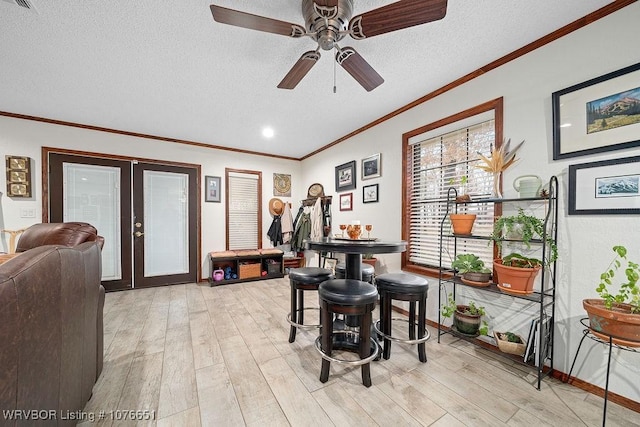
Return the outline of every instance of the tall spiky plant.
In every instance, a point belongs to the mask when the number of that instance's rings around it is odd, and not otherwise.
[[[491,157],[489,158],[478,152],[480,159],[486,164],[476,164],[475,166],[488,172],[495,173],[503,172],[517,160],[515,156],[518,150],[524,142],[524,140],[519,143],[513,150],[509,149],[511,140],[509,139],[498,148],[496,147],[492,148]]]

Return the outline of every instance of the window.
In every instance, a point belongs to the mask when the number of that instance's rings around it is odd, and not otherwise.
[[[261,238],[261,225],[262,221],[260,208],[261,204],[261,172],[251,171],[240,171],[226,168],[226,175],[227,195],[226,199],[227,221],[227,249],[231,250],[240,249],[256,249],[262,247]]]
[[[403,268],[424,274],[440,265],[440,227],[444,217],[445,235],[450,229],[450,224],[445,215],[448,188],[454,187],[459,194],[468,193],[475,199],[490,196],[492,188],[492,175],[473,166],[478,160],[478,152],[488,156],[501,133],[501,106],[501,99],[495,101],[433,124],[415,130],[404,135],[404,168],[407,179],[404,184],[405,204],[403,208],[403,239],[408,242],[407,252],[403,255]],[[479,203],[458,206],[458,212],[466,211],[477,215],[473,230],[474,234],[487,235],[491,233],[495,216],[494,203]],[[457,253],[476,253],[490,268],[493,257],[493,248],[486,240],[466,239],[457,239]],[[452,259],[454,241],[444,236],[442,260],[444,266],[449,267]]]

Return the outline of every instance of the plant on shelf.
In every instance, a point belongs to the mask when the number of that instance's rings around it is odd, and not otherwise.
[[[550,251],[550,255],[546,263],[553,263],[557,258],[558,254],[556,242],[546,231],[544,220],[534,216],[526,214],[522,208],[520,208],[517,215],[511,216],[503,216],[497,219],[494,223],[493,231],[490,237],[495,242],[499,249],[502,249],[503,242],[510,236],[514,236],[525,244],[527,248],[531,248],[531,243],[534,238],[546,241],[549,246]]]
[[[446,304],[441,307],[441,313],[443,317],[448,318],[453,317],[453,325],[458,333],[469,336],[488,335],[488,324],[482,318],[486,313],[484,307],[476,305],[472,300],[467,305],[457,304],[451,295],[450,295]]]
[[[589,316],[590,329],[597,334],[603,334],[607,341],[610,335],[614,338],[614,342],[636,347],[640,345],[640,284],[640,263],[630,260],[627,256],[628,250],[623,245],[612,246],[615,254],[613,259],[607,268],[600,276],[600,281],[596,289],[601,299],[583,299],[583,306]],[[616,277],[620,277],[620,270],[624,270],[624,275],[616,281]]]
[[[484,164],[477,164],[476,167],[492,174],[493,182],[492,197],[498,198],[502,197],[500,186],[500,182],[501,174],[516,161],[515,154],[523,144],[524,140],[517,145],[513,150],[510,150],[510,146],[511,140],[509,139],[502,144],[499,148],[496,147],[491,149],[491,156],[487,157],[478,152],[479,158]]]
[[[505,332],[503,333],[494,331],[494,335],[497,344],[500,350],[506,353],[513,354],[520,356],[523,355],[526,347],[526,344],[522,337],[512,332]]]
[[[371,253],[367,253],[362,255],[362,262],[370,265],[375,267],[377,260]]]
[[[452,261],[451,267],[457,271],[465,280],[475,282],[489,282],[491,275],[491,271],[485,266],[484,262],[477,255],[470,253],[465,254],[458,254],[453,262]]]
[[[450,178],[448,184],[451,186],[459,185],[457,191],[457,195],[455,199],[458,203],[470,202],[471,198],[467,191],[468,176],[464,175],[458,178]]]

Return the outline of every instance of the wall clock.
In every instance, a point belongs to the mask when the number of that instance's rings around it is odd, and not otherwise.
[[[22,197],[27,198],[31,197],[31,178],[30,157],[5,156],[6,163],[7,195],[10,197]]]

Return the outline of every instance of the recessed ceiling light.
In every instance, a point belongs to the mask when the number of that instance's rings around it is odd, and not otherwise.
[[[262,131],[262,135],[266,138],[271,138],[274,136],[274,132],[273,128],[269,127],[265,127]]]

